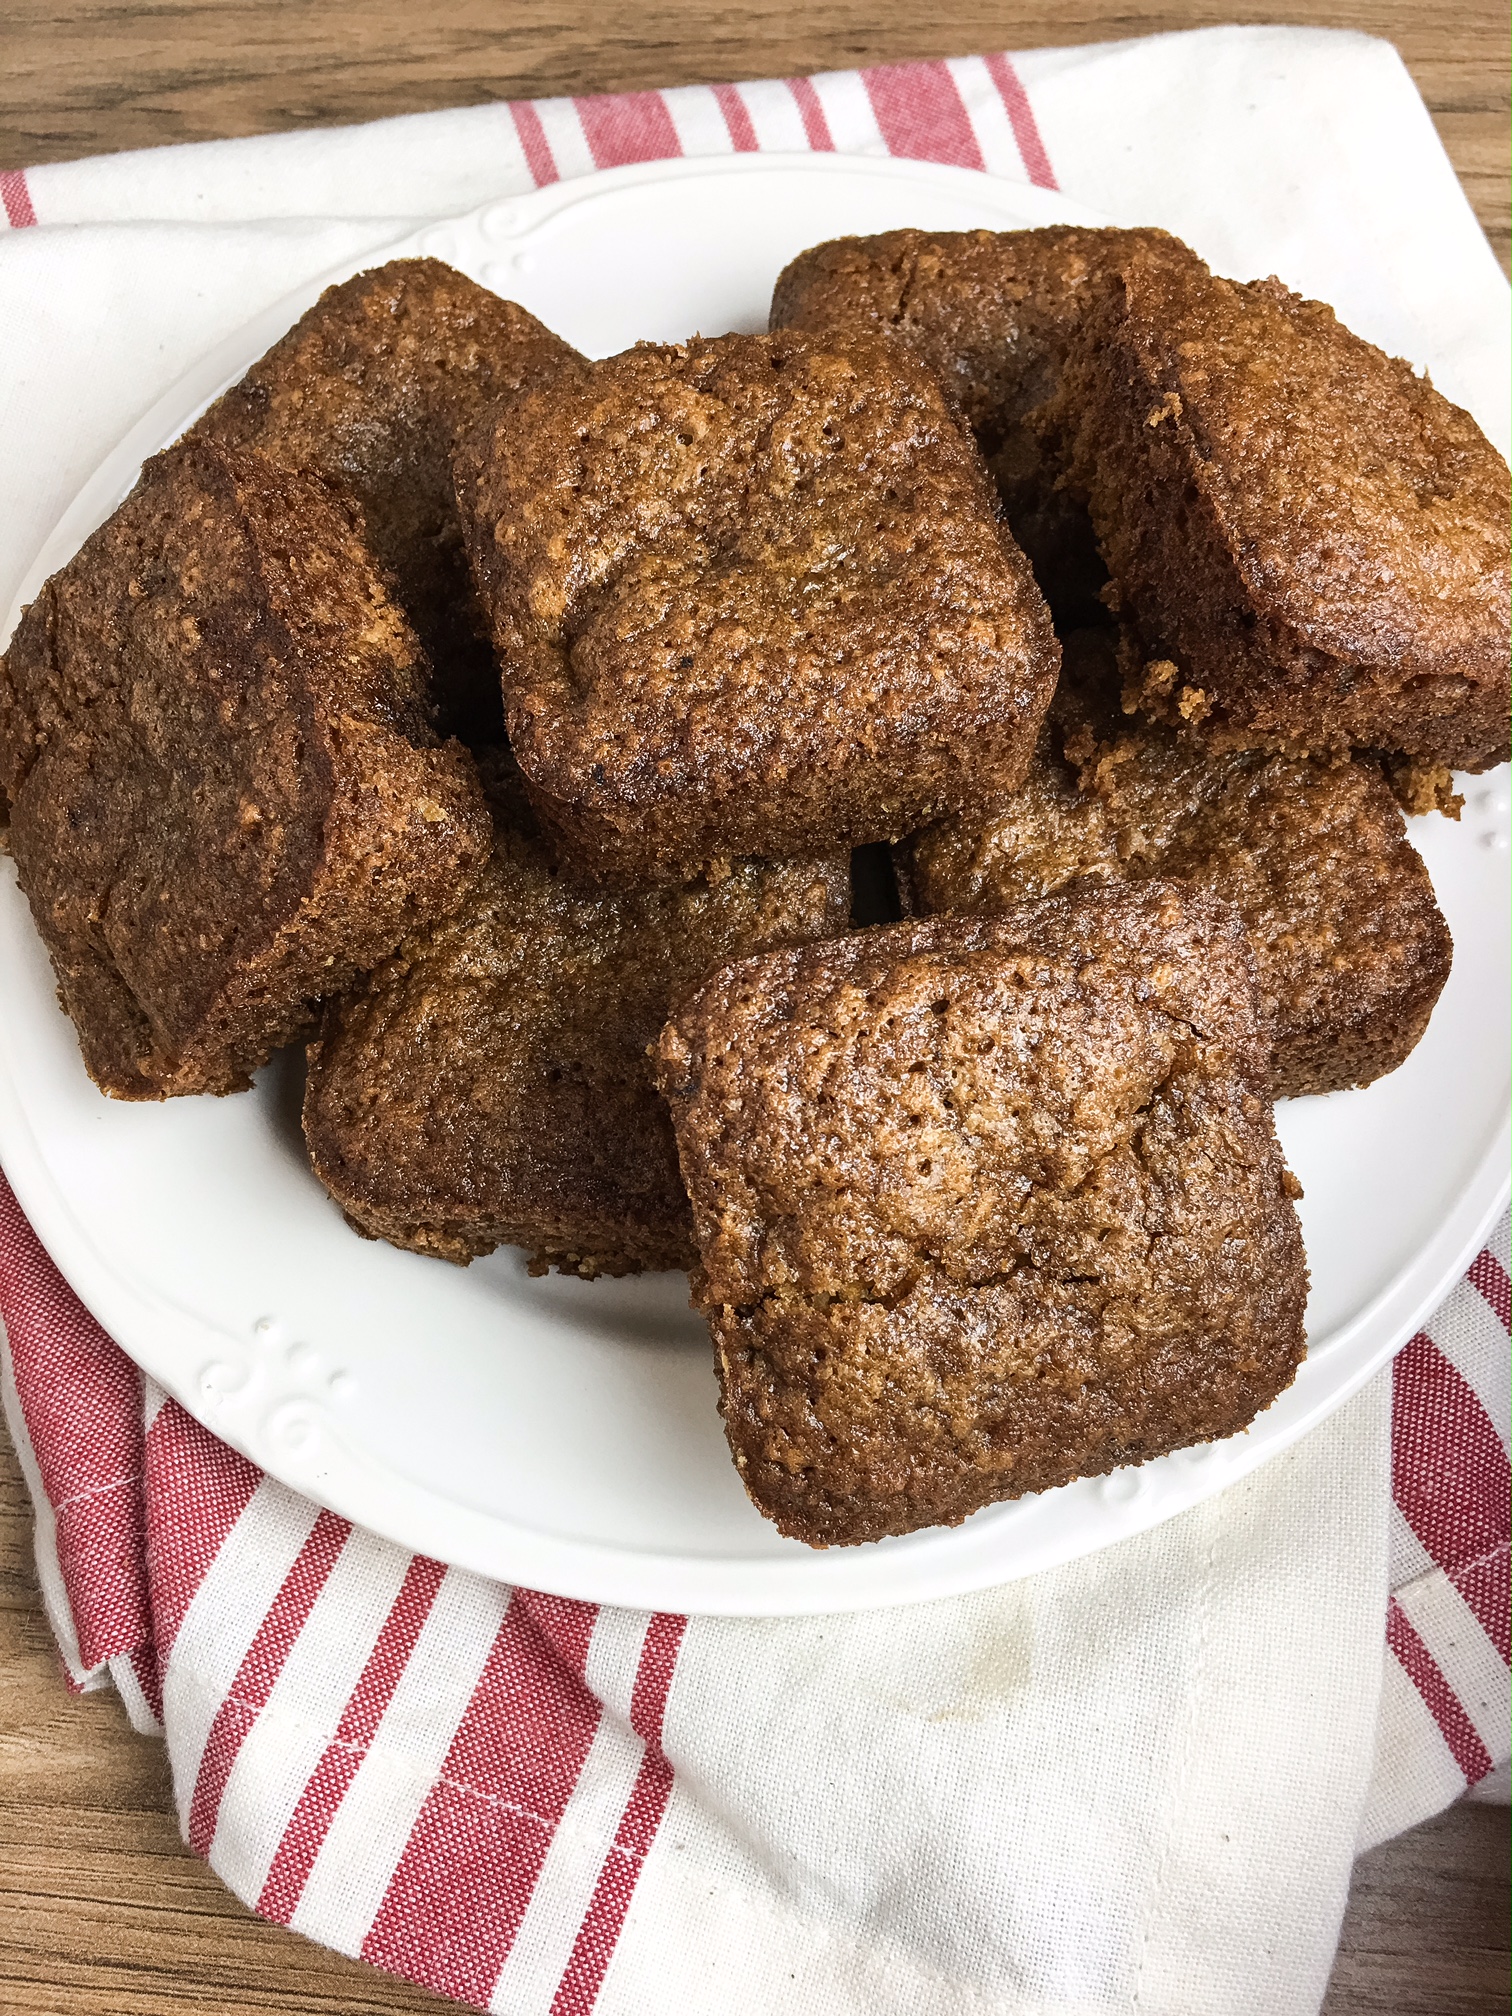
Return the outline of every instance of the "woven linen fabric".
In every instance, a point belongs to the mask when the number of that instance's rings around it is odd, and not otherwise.
[[[137,1727],[164,1732],[185,1838],[261,1914],[482,2009],[561,2016],[793,2010],[866,2016],[1314,2011],[1323,1997],[1354,1852],[1492,1779],[1508,1751],[1507,1225],[1392,1369],[1294,1449],[1206,1505],[1100,1555],[995,1591],[897,1612],[801,1620],[717,1620],[615,1610],[500,1586],[384,1543],[267,1479],[142,1379],[60,1279],[9,1190],[0,1186],[1,1393],[36,1506],[38,1574],[71,1686],[117,1686]],[[295,286],[435,216],[626,161],[763,148],[899,153],[1057,188],[1121,221],[1166,224],[1227,272],[1276,272],[1310,293],[1361,300],[1366,334],[1413,355],[1430,320],[1466,375],[1506,347],[1507,291],[1408,77],[1386,44],[1314,31],[1223,30],[1087,49],[976,57],[803,79],[477,108],[349,129],[98,159],[0,176],[0,326],[9,364],[0,391],[0,586],[7,598],[61,508],[130,422],[210,346]],[[1422,310],[1370,277],[1409,262]]]

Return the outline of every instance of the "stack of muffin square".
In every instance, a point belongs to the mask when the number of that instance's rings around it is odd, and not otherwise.
[[[1277,281],[1231,284],[1162,232],[1064,229],[843,239],[801,255],[778,280],[769,333],[648,346],[590,363],[524,312],[434,261],[396,261],[334,288],[168,451],[25,613],[0,668],[0,798],[15,862],[95,1082],[122,1099],[240,1091],[279,1045],[309,1043],[304,1126],[314,1169],[357,1232],[460,1263],[505,1243],[583,1277],[686,1265],[711,1328],[730,1449],[752,1500],[783,1532],[817,1546],[883,1539],[1242,1428],[1290,1382],[1304,1350],[1305,1258],[1271,1100],[1368,1083],[1408,1057],[1449,973],[1450,939],[1402,813],[1457,810],[1450,774],[1504,761],[1507,735],[1507,469],[1466,413]]]

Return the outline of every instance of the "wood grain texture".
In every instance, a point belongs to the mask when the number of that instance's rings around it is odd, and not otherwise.
[[[1384,1844],[1357,1862],[1341,1943],[1322,2016],[1502,2016],[1509,2008],[1507,1905],[1509,1878],[1509,1829],[1506,1808],[1463,1803],[1402,1837]]]
[[[1243,20],[1349,27],[1389,37],[1400,47],[1503,266],[1508,263],[1508,56],[1505,8],[1488,0],[1336,0],[1328,6],[1195,0],[1161,8],[1111,0],[939,0],[929,9],[880,8],[874,0],[752,0],[737,7],[696,0],[633,0],[613,10],[577,0],[453,0],[431,7],[391,0],[7,0],[0,85],[0,169],[118,149],[338,123],[495,99],[755,77],[998,48],[1066,44]],[[9,2016],[414,2016],[454,2007],[255,1920],[179,1842],[162,1746],[132,1734],[114,1696],[72,1697],[65,1691],[30,1567],[30,1515],[14,1457],[0,1432],[0,2003]],[[1325,2016],[1495,2016],[1507,2010],[1507,1822],[1497,1809],[1462,1806],[1360,1862]]]
[[[738,6],[711,0],[634,0],[612,9],[577,0],[453,0],[429,8],[398,0],[160,0],[137,7],[114,0],[7,0],[0,98],[0,169],[102,151],[351,121],[496,99],[728,80],[994,49],[1076,44],[1137,34],[1245,21],[1346,27],[1384,36],[1400,47],[1503,265],[1508,261],[1508,48],[1505,8],[1483,0],[1352,0],[1132,5],[1129,0],[940,0],[929,8],[877,7],[874,0],[753,0]]]

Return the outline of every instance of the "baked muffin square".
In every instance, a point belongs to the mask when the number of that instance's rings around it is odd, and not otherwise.
[[[1290,1382],[1303,1351],[1306,1271],[1290,1180],[1276,1142],[1268,1093],[1269,1047],[1246,936],[1233,909],[1171,883],[1081,884],[994,917],[918,919],[723,967],[671,1018],[658,1044],[659,1083],[671,1106],[701,1257],[692,1290],[714,1333],[726,1433],[749,1495],[783,1532],[814,1545],[846,1544],[958,1521],[982,1506],[1240,1430]]]
[[[1381,765],[1368,757],[1324,759],[1211,749],[1200,737],[1122,714],[1113,642],[1106,633],[1076,633],[1066,640],[1064,672],[1029,777],[1012,797],[984,814],[957,815],[922,832],[900,849],[902,878],[919,913],[994,913],[1088,875],[1130,882],[1172,878],[1235,905],[1249,934],[1263,1008],[1273,1030],[1273,1096],[1288,1097],[1367,1084],[1400,1066],[1421,1037],[1450,970],[1453,942]]]
[[[1058,670],[1058,647],[1028,567],[999,519],[988,476],[930,373],[895,346],[861,342],[841,351],[783,332],[633,349],[554,386],[499,403],[469,436],[456,461],[458,496],[474,573],[501,663],[510,740],[537,815],[565,861],[605,885],[678,881],[737,856],[798,857],[883,839],[1019,781]]]
[[[534,1272],[551,1266],[587,1276],[691,1265],[693,1232],[668,1112],[654,1089],[649,1051],[672,1005],[724,960],[845,930],[851,900],[845,859],[776,863],[741,860],[718,880],[626,893],[591,892],[554,872],[509,759],[501,751],[485,764],[496,825],[491,863],[451,916],[417,933],[327,1011],[320,1037],[310,1050],[303,1123],[316,1172],[359,1232],[463,1263],[506,1242],[529,1248]]]
[[[1063,439],[1070,488],[1086,499],[1110,578],[1110,599],[1134,634],[1130,670],[1138,704],[1160,719],[1193,725],[1212,743],[1342,755],[1355,746],[1403,753],[1426,764],[1475,771],[1506,761],[1508,750],[1508,468],[1473,420],[1409,367],[1350,333],[1327,306],[1294,295],[1275,279],[1238,285],[1193,264],[1133,256],[1121,261],[1081,326],[1042,425]]]
[[[369,557],[357,512],[315,479],[291,474],[253,454],[192,440],[148,461],[134,491],[27,608],[0,668],[0,791],[10,803],[10,848],[92,1077],[122,1099],[241,1090],[274,1048],[309,1032],[320,999],[389,952],[411,927],[450,908],[487,857],[489,817],[471,756],[433,730],[425,655]]]
[[[193,435],[231,447],[252,447],[288,470],[317,474],[361,505],[372,551],[393,576],[398,598],[432,661],[442,725],[452,732],[497,738],[501,717],[498,678],[486,629],[471,589],[452,485],[451,462],[458,441],[492,399],[550,379],[580,361],[579,354],[516,303],[498,297],[445,263],[428,258],[393,260],[326,289],[312,308],[194,425]]]
[[[1060,624],[1072,626],[1106,618],[1097,596],[1106,580],[1085,506],[1058,485],[1059,461],[1034,419],[1056,392],[1071,342],[1109,271],[1130,254],[1195,262],[1196,254],[1160,230],[1053,226],[1012,232],[925,232],[914,228],[828,241],[802,252],[778,277],[771,306],[770,327],[795,328],[842,345],[856,336],[878,335],[904,344],[933,372],[972,430],[995,479],[1010,527]]]

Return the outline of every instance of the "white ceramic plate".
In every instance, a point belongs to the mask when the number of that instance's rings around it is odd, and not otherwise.
[[[1293,1388],[1242,1437],[978,1514],[960,1528],[820,1554],[782,1539],[748,1504],[722,1441],[708,1341],[679,1274],[616,1283],[530,1278],[513,1249],[462,1270],[355,1238],[308,1171],[298,1134],[298,1060],[276,1059],[249,1096],[137,1106],[109,1102],[89,1084],[9,863],[0,878],[0,1159],[41,1236],[87,1306],[143,1367],[211,1428],[275,1476],[349,1518],[446,1561],[565,1595],[652,1608],[738,1614],[821,1612],[959,1593],[1039,1570],[1139,1531],[1212,1494],[1287,1446],[1361,1386],[1445,1293],[1501,1206],[1507,1151],[1506,775],[1470,780],[1465,823],[1424,820],[1414,828],[1457,942],[1454,971],[1427,1036],[1405,1068],[1371,1090],[1283,1106],[1279,1130],[1307,1194],[1301,1209],[1313,1274],[1309,1356]],[[492,206],[363,259],[432,252],[522,302],[585,351],[606,355],[636,339],[762,327],[775,273],[802,246],[846,232],[1094,221],[1058,196],[958,171],[881,160],[743,157],[629,169]],[[23,586],[17,608],[129,490],[142,457],[172,439],[334,280],[355,264],[290,298],[210,356],[136,426],[66,513]]]

